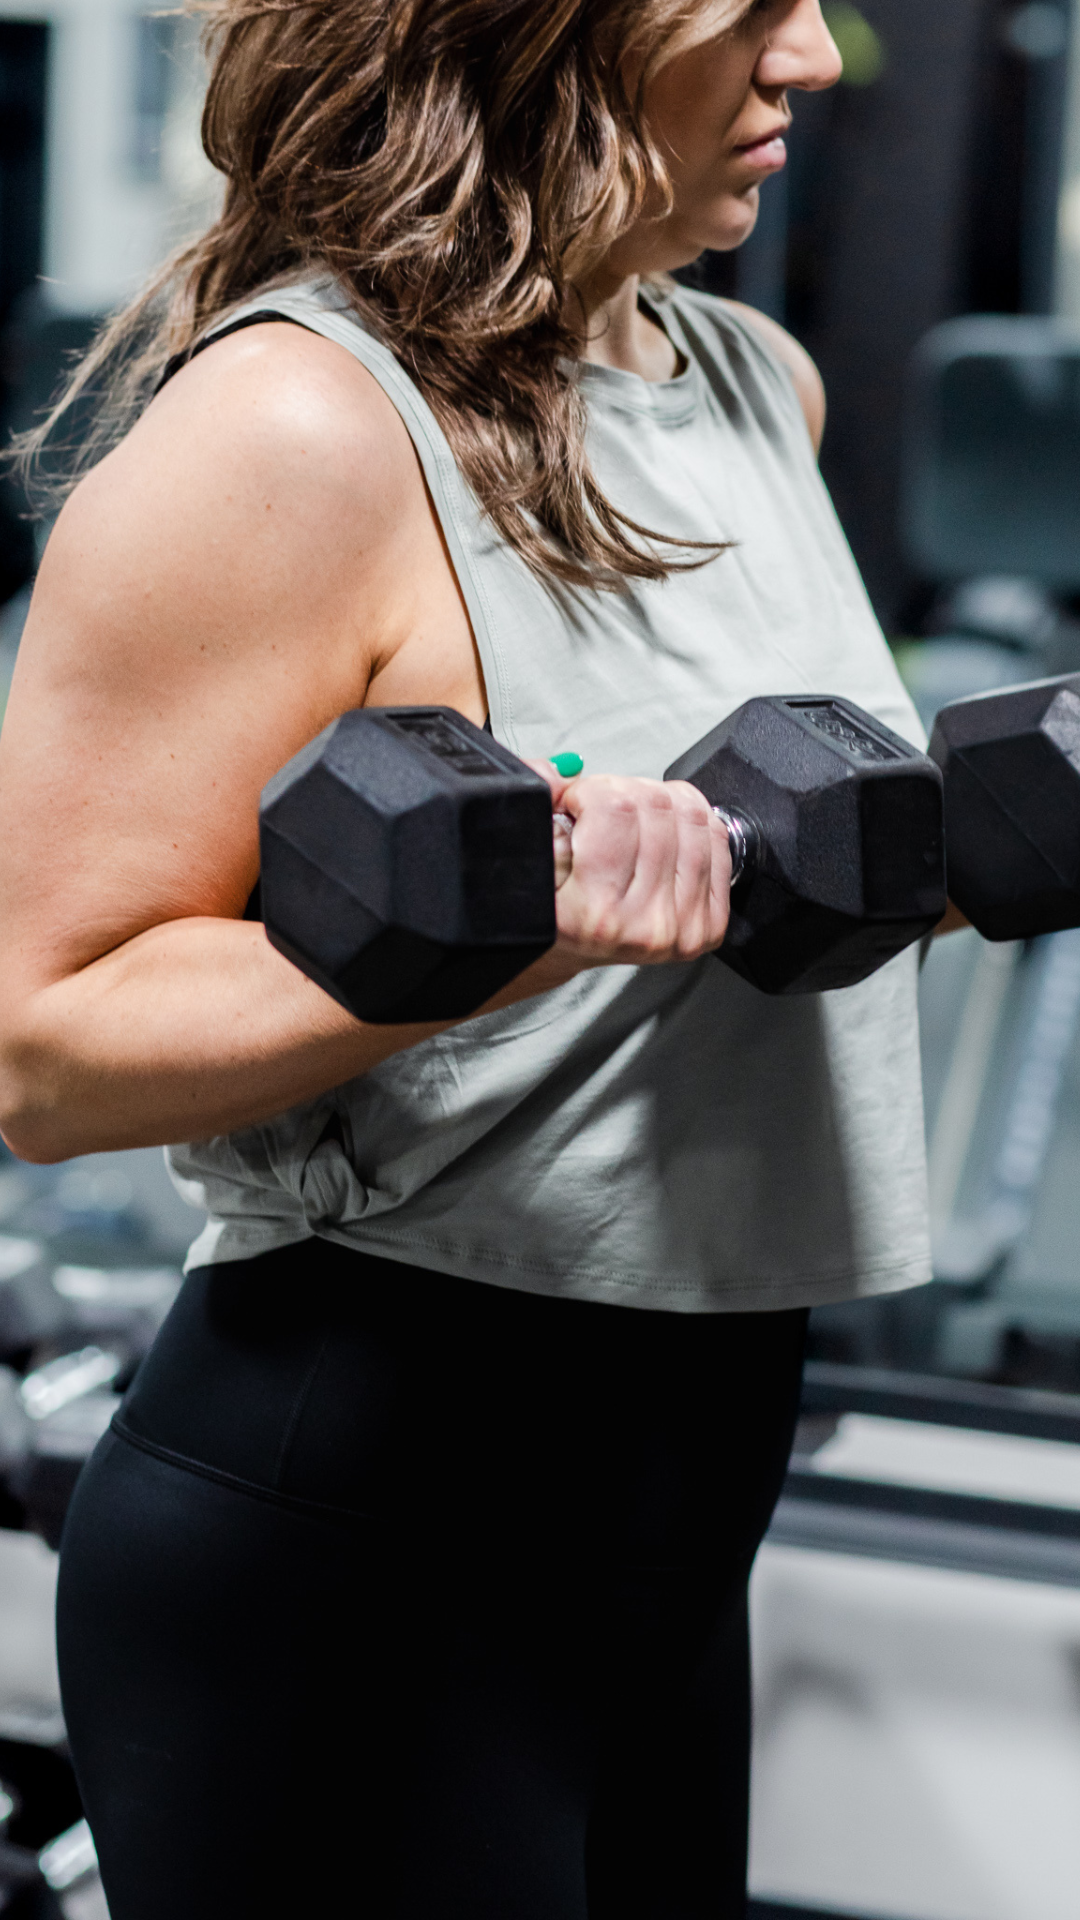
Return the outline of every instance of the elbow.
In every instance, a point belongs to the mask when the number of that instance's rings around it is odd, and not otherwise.
[[[0,1035],[0,1137],[15,1157],[32,1164],[56,1164],[80,1150],[66,1139],[62,1106],[50,1095],[49,1084],[51,1077],[36,1048],[30,1047],[11,1034]]]
[[[56,1164],[70,1157],[75,1150],[67,1145],[60,1137],[59,1132],[42,1123],[42,1115],[38,1112],[11,1107],[4,1101],[0,1108],[0,1138],[12,1154],[21,1161],[41,1165]]]
[[[6,1121],[0,1128],[0,1138],[12,1154],[21,1161],[31,1164],[44,1165],[57,1164],[73,1156],[72,1151],[58,1140],[51,1140],[32,1124],[24,1129],[16,1122],[10,1126]]]

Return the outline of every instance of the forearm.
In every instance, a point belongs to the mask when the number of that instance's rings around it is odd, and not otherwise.
[[[131,873],[125,894],[108,868],[114,896],[109,914],[96,917],[98,895],[78,869],[63,894],[46,866],[42,901],[34,895],[35,873],[13,859],[8,888],[11,911],[3,917],[5,998],[0,1003],[0,1131],[16,1153],[29,1160],[54,1161],[85,1153],[203,1138],[257,1124],[369,1071],[394,1054],[462,1023],[458,1020],[384,1027],[360,1023],[272,947],[261,924],[210,916],[167,918],[119,940],[113,930],[134,918],[129,895],[146,886],[144,861]],[[719,947],[726,931],[731,867],[728,833],[702,796],[684,783],[556,776],[552,769],[553,796],[573,812],[573,859],[556,894],[557,939],[549,951],[467,1018],[475,1018],[548,991],[591,967],[688,963]],[[95,874],[107,865],[95,846],[88,867]]]
[[[84,1153],[201,1138],[255,1124],[366,1071],[456,1022],[390,1027],[362,1025],[272,948],[260,924],[205,918],[170,922],[138,936],[70,977],[39,988],[8,1021],[0,1052],[0,1127],[16,1153],[30,1160],[53,1161]],[[511,983],[490,1007],[527,997],[568,976],[554,955]]]

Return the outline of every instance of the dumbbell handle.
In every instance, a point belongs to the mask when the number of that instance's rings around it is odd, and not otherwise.
[[[719,806],[714,806],[712,811],[727,829],[731,859],[731,886],[737,885],[754,867],[760,847],[760,833],[755,824],[746,817],[738,816]],[[575,823],[573,816],[557,809],[553,814],[553,833],[557,890],[566,882],[572,869],[572,836]]]

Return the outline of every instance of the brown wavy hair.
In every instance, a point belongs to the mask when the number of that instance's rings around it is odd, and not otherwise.
[[[68,487],[122,436],[152,393],[167,363],[254,294],[313,271],[332,271],[360,315],[394,353],[431,405],[463,472],[498,531],[536,571],[579,585],[610,587],[702,564],[723,545],[686,541],[640,526],[605,498],[586,459],[584,406],[569,361],[580,351],[572,323],[573,291],[637,215],[670,206],[671,186],[642,111],[647,82],[675,51],[735,23],[750,0],[205,0],[211,71],[203,118],[204,150],[225,179],[223,211],[207,232],[175,253],[133,303],[106,326],[48,418],[21,442],[24,471],[33,467],[80,395],[95,394],[93,423],[65,480]]]

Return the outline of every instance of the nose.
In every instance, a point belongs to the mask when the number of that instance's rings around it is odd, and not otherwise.
[[[810,91],[828,89],[839,80],[844,63],[822,15],[820,0],[795,0],[770,33],[757,63],[755,79],[761,88],[771,90],[793,88]]]

